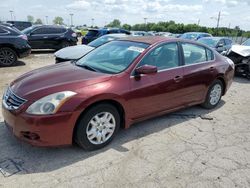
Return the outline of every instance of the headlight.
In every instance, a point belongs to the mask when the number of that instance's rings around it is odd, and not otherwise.
[[[52,94],[42,98],[30,105],[28,109],[26,111],[27,113],[32,114],[43,115],[52,114],[56,113],[61,106],[69,99],[77,93],[70,91],[62,91],[64,92],[60,92]]]

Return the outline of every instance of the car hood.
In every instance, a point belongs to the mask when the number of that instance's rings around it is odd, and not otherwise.
[[[231,49],[231,51],[232,51],[244,57],[246,57],[250,56],[250,46],[237,45],[233,45]]]
[[[12,91],[19,96],[25,99],[30,100],[35,100],[34,95],[38,98],[57,92],[64,91],[73,91],[77,92],[83,88],[90,85],[103,82],[109,80],[112,76],[108,74],[100,73],[88,70],[81,67],[75,65],[69,62],[58,64],[49,66],[29,72],[21,76],[15,80],[10,84]]]
[[[55,56],[62,59],[71,60],[75,60],[80,58],[95,48],[87,45],[75,45],[77,46],[72,46],[64,48],[60,50],[55,53]]]

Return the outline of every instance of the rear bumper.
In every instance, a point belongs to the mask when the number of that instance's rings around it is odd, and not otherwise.
[[[31,52],[31,47],[28,45],[22,48],[17,49],[18,56],[19,58],[23,58],[29,56]]]
[[[6,125],[17,138],[30,144],[36,146],[51,146],[72,145],[73,130],[78,116],[78,114],[69,112],[63,112],[53,115],[44,116],[32,115],[27,114],[23,113],[17,115],[3,107],[2,111],[5,122]]]

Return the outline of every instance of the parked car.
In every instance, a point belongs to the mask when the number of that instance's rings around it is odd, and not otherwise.
[[[195,41],[201,38],[206,37],[212,37],[212,35],[208,33],[196,32],[189,32],[182,34],[180,37],[180,38],[185,39],[191,40],[195,40]]]
[[[46,25],[37,25],[25,29],[25,30],[21,31],[28,36],[28,40],[33,50],[34,49],[56,49],[56,50],[69,46],[76,45],[77,43],[77,36],[75,32],[72,29],[63,27],[64,26]]]
[[[77,37],[82,37],[82,31],[76,27],[72,28],[72,30],[76,33]]]
[[[19,77],[9,85],[3,97],[3,115],[5,123],[17,137],[33,145],[42,146],[49,146],[70,145],[73,141],[83,148],[89,150],[102,148],[112,140],[120,128],[129,128],[132,123],[190,106],[200,104],[204,107],[210,109],[217,106],[221,98],[227,91],[231,85],[234,73],[234,65],[232,61],[204,45],[195,42],[182,40],[174,38],[156,37],[130,37],[109,42],[95,49],[76,62],[57,64],[34,70]]]
[[[32,23],[27,21],[7,21],[6,23],[12,24],[14,26],[21,31],[27,28],[32,26]]]
[[[0,24],[0,66],[11,66],[16,64],[18,58],[21,58],[29,55],[31,50],[31,48],[28,43],[27,36],[23,34],[18,30],[16,28],[3,25]]]
[[[213,48],[218,52],[220,53],[228,51],[232,46],[233,41],[229,39],[224,37],[205,37],[198,39],[199,40],[197,41],[201,43],[207,45],[212,48]]]
[[[154,36],[154,33],[150,32],[142,31],[133,31],[132,30],[131,35],[136,36]]]
[[[96,39],[104,35],[109,34],[123,33],[124,34],[132,34],[128,31],[123,29],[115,28],[103,28],[101,29],[89,29],[87,34],[82,38],[82,44],[87,44]]]
[[[226,53],[226,56],[232,60],[235,64],[235,75],[238,76],[243,76],[249,79],[250,79],[250,38],[240,45],[233,45],[231,49]]]
[[[91,42],[87,45],[80,45],[67,47],[60,50],[55,53],[56,64],[57,63],[59,63],[67,61],[77,60],[79,59],[92,50],[102,45],[103,44],[108,42],[114,40],[125,37],[129,36],[125,34],[107,34]]]

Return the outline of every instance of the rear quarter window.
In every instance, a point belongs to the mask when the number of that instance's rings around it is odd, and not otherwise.
[[[182,45],[184,56],[185,63],[186,65],[195,64],[207,61],[207,56],[205,47],[194,44],[188,43],[182,43]]]

